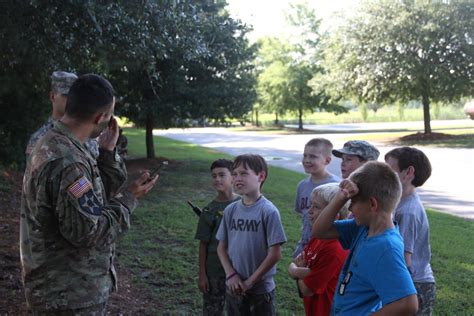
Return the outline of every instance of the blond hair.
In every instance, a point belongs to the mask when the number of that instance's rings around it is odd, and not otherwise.
[[[317,187],[312,191],[311,196],[320,198],[327,206],[331,200],[335,197],[337,193],[340,189],[338,183],[327,183],[329,184],[324,184]],[[340,219],[345,219],[347,216],[349,212],[349,207],[350,203],[349,201],[344,204],[344,205],[338,213],[339,213],[340,217]]]

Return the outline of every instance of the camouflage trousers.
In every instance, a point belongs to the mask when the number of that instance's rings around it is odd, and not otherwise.
[[[245,316],[272,316],[276,315],[275,296],[275,290],[270,291],[272,292],[261,294],[253,294],[249,293],[244,296],[235,296],[228,292],[226,294],[227,312],[228,316],[240,315]]]
[[[419,304],[419,308],[416,315],[425,316],[431,316],[433,313],[434,306],[436,295],[436,288],[435,283],[419,283],[415,282],[414,284],[417,291],[417,295]]]
[[[35,316],[105,316],[107,313],[107,302],[100,304],[85,308],[77,309],[66,310],[56,311],[38,311],[32,310],[32,315]]]
[[[212,316],[217,315],[219,316],[224,315],[225,295],[226,290],[225,277],[208,277],[209,287],[209,292],[203,295],[203,316]]]

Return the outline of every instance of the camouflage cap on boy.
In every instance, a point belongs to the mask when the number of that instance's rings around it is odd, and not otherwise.
[[[51,78],[51,91],[54,93],[59,93],[67,95],[69,91],[70,88],[75,81],[78,77],[75,74],[67,72],[61,71],[56,71],[52,73]]]
[[[343,154],[356,155],[360,157],[364,160],[377,160],[380,153],[378,149],[369,143],[365,141],[359,140],[352,140],[345,143],[342,149],[332,150],[333,155],[339,158],[341,158]]]

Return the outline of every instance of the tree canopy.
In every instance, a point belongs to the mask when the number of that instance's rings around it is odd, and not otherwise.
[[[0,91],[0,104],[4,114],[0,120],[0,157],[2,161],[12,162],[23,156],[24,147],[29,135],[45,121],[51,110],[46,96],[49,89],[49,77],[53,70],[73,71],[79,74],[93,72],[101,74],[111,81],[117,92],[117,113],[127,116],[136,124],[147,128],[147,157],[154,157],[152,127],[166,127],[180,119],[195,118],[219,120],[241,116],[249,111],[255,97],[253,67],[254,49],[244,37],[248,30],[240,21],[232,19],[227,12],[224,1],[209,2],[205,1],[119,1],[102,3],[69,0],[35,1],[15,1],[7,0],[1,2],[0,37],[5,44],[0,49],[0,76],[2,84]]]
[[[346,111],[344,107],[339,105],[330,98],[323,89],[314,92],[308,83],[314,75],[322,71],[320,65],[321,53],[319,28],[320,22],[316,17],[314,10],[310,9],[306,3],[293,6],[288,18],[292,26],[299,35],[294,37],[299,39],[291,42],[269,37],[260,41],[259,57],[257,58],[258,80],[258,100],[263,109],[279,114],[290,112],[297,113],[299,121],[299,129],[303,129],[303,116],[306,111],[324,110],[338,113]]]
[[[329,40],[325,54],[325,66],[326,74],[313,78],[313,86],[319,87],[318,82],[336,95],[354,98],[360,102],[373,103],[387,103],[397,101],[420,100],[423,105],[424,113],[425,133],[430,133],[430,102],[457,99],[464,96],[473,94],[473,61],[474,51],[472,32],[474,28],[474,7],[470,1],[398,1],[365,1],[359,11],[353,18],[349,18],[346,22]]]

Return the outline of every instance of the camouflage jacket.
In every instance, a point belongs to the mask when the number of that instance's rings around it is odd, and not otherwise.
[[[106,302],[116,282],[116,277],[113,263],[115,241],[129,229],[131,216],[137,202],[133,195],[120,187],[125,179],[117,175],[127,174],[119,169],[123,166],[112,153],[102,151],[96,161],[68,128],[60,122],[55,122],[53,128],[41,139],[28,160],[23,182],[20,225],[20,243],[22,274],[28,306],[34,310],[54,310],[84,308]],[[101,174],[109,176],[107,181],[103,181]]]
[[[53,128],[55,122],[51,116],[46,123],[42,126],[34,133],[33,133],[28,142],[25,152],[28,157],[30,155],[34,147],[37,143],[49,130]],[[93,158],[97,159],[99,155],[99,147],[97,139],[90,138],[85,144],[85,148],[92,154]]]

